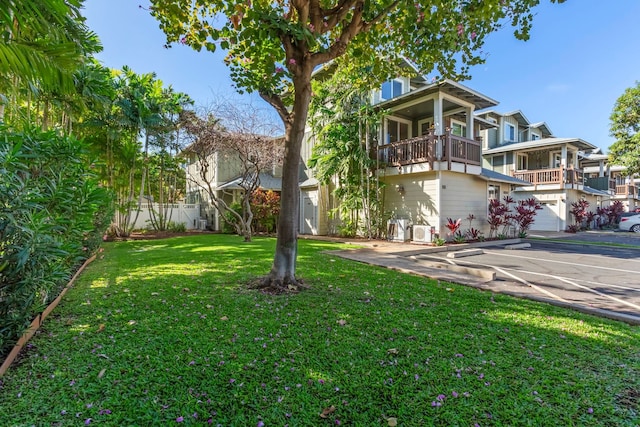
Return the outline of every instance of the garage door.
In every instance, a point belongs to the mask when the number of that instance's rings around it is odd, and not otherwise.
[[[542,206],[542,210],[538,210],[531,228],[532,231],[559,231],[558,228],[559,221],[558,208],[557,202],[540,202]]]

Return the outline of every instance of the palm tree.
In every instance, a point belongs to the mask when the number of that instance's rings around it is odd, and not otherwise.
[[[4,111],[7,104],[16,107],[19,94],[17,90],[26,87],[30,92],[53,90],[60,92],[67,92],[73,89],[73,73],[91,54],[102,50],[97,36],[84,25],[84,19],[79,13],[83,0],[41,0],[35,1],[13,0],[0,1],[0,94],[8,94],[0,99],[0,119],[4,118]]]

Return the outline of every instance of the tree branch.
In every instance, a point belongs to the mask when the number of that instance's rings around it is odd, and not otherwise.
[[[343,29],[337,40],[325,51],[312,54],[310,60],[313,67],[327,62],[343,54],[345,51],[348,44],[362,29],[362,17],[364,10],[364,4],[363,0],[357,0],[352,10],[353,16],[350,21]],[[332,19],[336,17],[337,15],[333,15]],[[341,11],[338,15],[340,15],[344,11]]]
[[[280,96],[268,93],[261,90],[260,89],[259,93],[262,98],[272,106],[275,108],[279,115],[285,125],[291,125],[291,114],[286,107]]]

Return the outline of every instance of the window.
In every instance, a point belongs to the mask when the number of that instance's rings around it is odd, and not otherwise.
[[[382,84],[381,93],[381,100],[388,100],[398,96],[402,94],[402,82],[398,80],[388,80]]]
[[[515,141],[516,130],[514,125],[507,123],[505,125],[505,140],[508,141]]]
[[[517,154],[517,170],[527,170],[528,168],[528,159],[527,155],[523,154]]]
[[[532,141],[539,140],[541,139],[540,135],[536,134],[531,133],[533,134],[531,134],[531,139]]]
[[[488,190],[488,199],[491,200],[500,200],[500,186],[498,185],[489,185]]]
[[[491,158],[491,162],[493,171],[500,172],[502,173],[504,170],[505,160],[503,155],[497,155],[499,156],[494,156]]]
[[[423,121],[419,121],[419,125],[420,135],[426,135],[431,129],[431,122],[428,120],[421,120]]]
[[[387,122],[385,139],[384,140],[386,144],[396,142],[410,138],[409,132],[410,122],[406,122],[395,119],[388,118],[386,122]]]
[[[463,137],[467,136],[466,135],[466,125],[459,122],[452,121],[451,126],[451,134]]]

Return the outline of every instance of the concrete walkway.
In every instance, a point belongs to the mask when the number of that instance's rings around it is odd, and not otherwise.
[[[436,254],[443,256],[445,251],[447,258],[462,256],[478,248],[505,248],[511,245],[517,248],[529,245],[526,239],[514,239],[437,247],[417,244],[392,242],[377,240],[349,239],[315,236],[300,236],[305,238],[339,242],[354,245],[354,249],[331,251],[334,255],[347,259],[378,266],[410,274],[414,274],[439,280],[470,286],[487,291],[506,294],[552,304],[599,316],[634,324],[640,324],[640,318],[584,305],[569,304],[542,296],[532,287],[520,283],[495,279],[495,273],[492,269],[464,267],[443,262],[428,261],[425,255]],[[606,241],[614,233],[610,232],[572,234],[568,233],[534,232],[531,237],[538,239],[565,239],[573,241],[600,242]],[[631,239],[640,247],[640,236],[633,235],[629,236],[617,236],[621,233],[616,233],[616,238],[625,237],[624,244],[628,244],[626,238]]]

